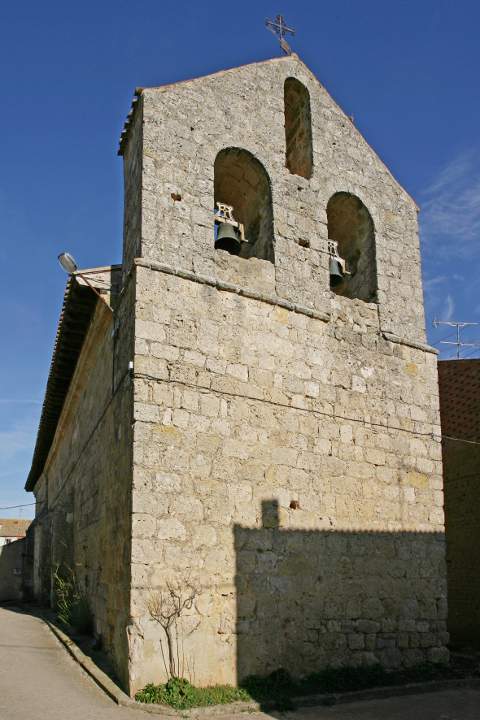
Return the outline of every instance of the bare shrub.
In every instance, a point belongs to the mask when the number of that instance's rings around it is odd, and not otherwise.
[[[162,657],[168,678],[179,678],[184,677],[186,667],[190,675],[191,669],[184,653],[184,637],[190,635],[197,629],[199,622],[186,634],[180,620],[183,613],[191,609],[200,591],[187,581],[183,583],[166,582],[166,589],[150,594],[146,604],[150,617],[160,625],[164,631],[166,639],[166,653],[161,639],[161,645]]]

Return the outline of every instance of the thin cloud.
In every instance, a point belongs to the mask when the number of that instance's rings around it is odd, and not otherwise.
[[[437,286],[447,281],[447,276],[443,275],[436,275],[438,276],[428,277],[424,279],[423,284],[425,291],[428,291]]]
[[[436,274],[438,275],[426,276],[423,281],[423,285],[425,300],[425,304],[428,315],[440,316],[443,312],[443,307],[445,299],[446,288],[445,286],[450,282],[450,278],[446,275],[442,274]]]
[[[422,211],[420,219],[422,238],[425,242],[427,252],[432,252],[445,258],[459,255],[466,257],[478,253],[480,233],[480,152],[476,149],[455,158],[443,168],[429,186],[423,191]]]
[[[455,310],[455,304],[452,297],[449,293],[446,298],[442,319],[446,321],[451,321]]]
[[[36,435],[36,431],[34,429],[22,428],[16,428],[11,430],[0,432],[0,454],[4,463],[15,457],[17,453],[24,451],[31,451],[33,447]]]

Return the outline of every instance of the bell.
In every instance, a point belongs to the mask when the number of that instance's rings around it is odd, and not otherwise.
[[[330,283],[330,287],[337,287],[344,279],[344,274],[341,262],[338,258],[331,256],[329,261]]]
[[[238,230],[230,224],[222,222],[223,223],[218,223],[218,227],[217,236],[215,242],[215,250],[225,250],[233,255],[239,255],[241,243]]]

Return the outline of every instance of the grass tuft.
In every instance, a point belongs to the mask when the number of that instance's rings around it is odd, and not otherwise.
[[[190,684],[186,679],[178,678],[171,678],[166,684],[160,685],[149,684],[135,695],[136,701],[144,703],[152,703],[168,705],[176,709],[184,709],[230,703],[237,701],[247,701],[252,700],[246,690],[226,685],[198,688]]]

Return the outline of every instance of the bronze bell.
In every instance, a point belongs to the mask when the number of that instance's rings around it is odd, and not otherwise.
[[[331,256],[329,260],[330,284],[331,287],[337,287],[344,279],[344,274],[342,265],[340,261],[337,257]]]
[[[215,250],[225,250],[233,255],[239,255],[241,246],[241,242],[238,229],[231,225],[232,224],[221,222],[223,223],[218,223],[218,227],[217,236],[215,242]]]

